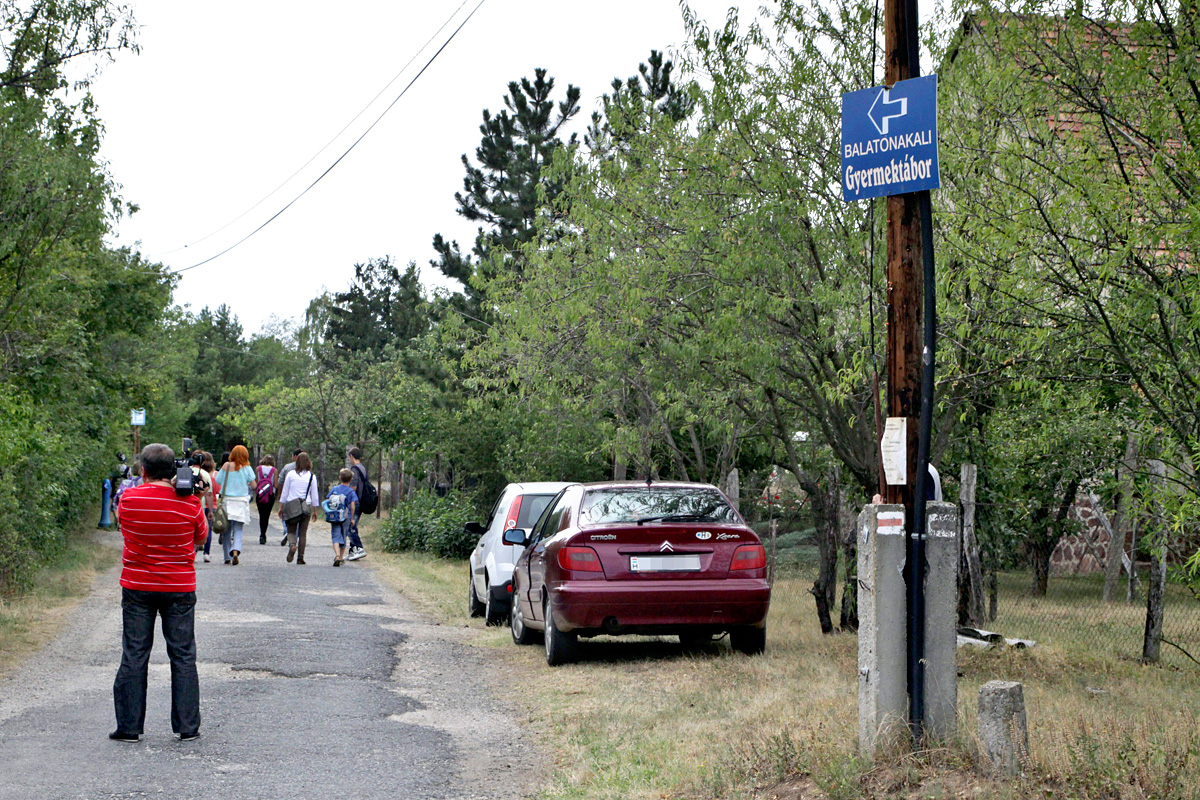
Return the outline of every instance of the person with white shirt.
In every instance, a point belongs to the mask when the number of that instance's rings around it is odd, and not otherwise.
[[[307,453],[300,453],[296,458],[295,469],[288,473],[283,483],[279,498],[280,517],[287,531],[288,551],[286,559],[290,564],[294,558],[297,565],[304,565],[307,531],[310,522],[316,520],[320,505],[318,481],[313,473],[311,460]]]

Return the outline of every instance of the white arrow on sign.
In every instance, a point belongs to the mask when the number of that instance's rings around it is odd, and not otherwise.
[[[889,119],[902,117],[907,114],[907,98],[890,99],[890,91],[886,88],[882,88],[868,112],[868,116],[881,135],[887,135],[889,131]],[[898,112],[890,114],[884,113],[887,106],[893,106],[898,103],[900,107]],[[878,119],[875,111],[879,106]],[[882,98],[882,105],[879,103]]]

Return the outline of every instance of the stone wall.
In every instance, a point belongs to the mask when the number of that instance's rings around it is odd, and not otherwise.
[[[1050,571],[1051,576],[1078,575],[1104,573],[1110,538],[1088,497],[1080,496],[1077,500],[1073,510],[1075,516],[1081,523],[1076,533],[1063,537],[1059,542],[1051,558]]]

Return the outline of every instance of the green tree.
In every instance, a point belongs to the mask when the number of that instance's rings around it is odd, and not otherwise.
[[[989,295],[1019,334],[1013,367],[1019,377],[1063,382],[1120,410],[1109,419],[1114,428],[1143,432],[1158,450],[1147,455],[1165,460],[1174,489],[1163,502],[1176,533],[1197,537],[1193,514],[1200,491],[1195,465],[1200,462],[1200,337],[1200,281],[1195,265],[1200,208],[1196,187],[1200,185],[1200,91],[1193,66],[1200,48],[1195,4],[1100,3],[1084,8],[1068,3],[1029,0],[1008,8],[987,4],[970,14],[960,13],[956,36],[945,41],[946,149],[954,224],[945,226],[947,244],[963,268],[959,280]]]

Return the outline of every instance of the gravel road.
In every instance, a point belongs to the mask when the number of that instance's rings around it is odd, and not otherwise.
[[[277,518],[264,546],[257,544],[257,521],[249,523],[241,566],[223,566],[216,542],[214,563],[198,563],[197,641],[203,723],[201,739],[183,744],[170,732],[169,666],[160,632],[151,659],[146,732],[137,744],[118,744],[106,738],[115,725],[111,688],[120,657],[120,593],[117,569],[100,577],[61,635],[0,685],[0,800],[199,798],[286,800],[342,798],[519,798],[535,790],[525,760],[529,747],[513,748],[520,734],[511,710],[491,691],[484,654],[467,643],[471,630],[428,623],[400,596],[378,583],[365,560],[333,569],[326,524],[313,525],[307,566],[287,565]],[[120,547],[120,533],[97,534],[107,546]]]

